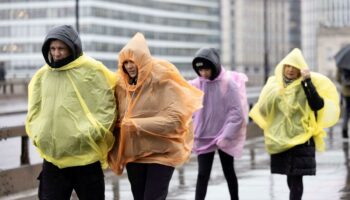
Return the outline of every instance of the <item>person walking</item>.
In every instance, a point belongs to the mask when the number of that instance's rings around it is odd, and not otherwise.
[[[232,200],[239,200],[238,182],[234,167],[234,158],[240,157],[246,136],[246,120],[248,112],[248,105],[246,96],[245,85],[247,78],[245,75],[237,72],[226,71],[221,65],[219,53],[215,48],[201,48],[196,54],[192,62],[193,68],[199,77],[190,81],[193,85],[204,92],[203,108],[198,111],[194,114],[194,122],[195,134],[193,152],[197,154],[198,166],[198,171],[195,198],[197,200],[204,200],[206,195],[215,152],[218,151],[223,171],[227,182],[230,195]]]
[[[38,194],[40,200],[69,200],[74,189],[79,199],[103,200],[105,190],[103,168],[108,167],[107,158],[108,152],[112,147],[114,140],[112,132],[116,116],[116,102],[113,88],[117,77],[100,62],[83,53],[79,35],[71,26],[61,25],[53,28],[48,32],[42,47],[42,53],[46,63],[32,78],[29,84],[28,101],[28,112],[25,125],[27,133],[43,160],[42,170],[38,178],[40,182]]]
[[[6,81],[5,83],[6,77],[6,70],[3,62],[0,62],[0,91],[2,87],[3,93],[4,94],[6,94]]]
[[[350,116],[350,70],[346,69],[340,69],[338,68],[337,70],[336,79],[340,85],[342,87],[340,88],[341,94],[341,101],[345,108],[343,111],[342,135],[343,138],[348,138],[348,124]]]
[[[124,168],[126,167],[128,179],[131,185],[131,190],[135,200],[165,200],[168,193],[169,184],[175,167],[181,165],[188,160],[191,152],[193,142],[192,117],[193,112],[202,106],[202,92],[189,84],[180,74],[176,67],[167,61],[158,59],[153,57],[150,52],[143,34],[137,33],[123,48],[119,53],[117,74],[121,77],[117,82],[116,89],[117,104],[119,112],[116,127],[115,136],[117,141],[109,155],[109,163],[112,170],[118,175],[122,174]]]
[[[340,111],[338,94],[335,85],[324,75],[314,72],[310,72],[301,51],[295,47],[276,67],[274,75],[270,77],[261,92],[259,99],[250,112],[249,115],[259,127],[263,129],[265,138],[265,147],[268,153],[271,154],[271,173],[275,174],[283,174],[287,176],[287,184],[290,191],[289,200],[298,200],[302,199],[303,191],[303,175],[316,175],[316,167],[315,150],[324,151],[325,147],[323,138],[326,136],[325,128],[333,126],[338,121]]]

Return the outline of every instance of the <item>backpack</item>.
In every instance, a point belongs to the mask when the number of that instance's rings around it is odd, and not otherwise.
[[[348,69],[341,69],[340,74],[341,72],[340,77],[341,83],[342,85],[350,87],[350,70]]]

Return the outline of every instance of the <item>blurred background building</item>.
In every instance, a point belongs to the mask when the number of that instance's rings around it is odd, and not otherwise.
[[[250,85],[261,85],[265,80],[258,77],[268,74],[271,75],[275,67],[282,58],[289,52],[296,47],[301,49],[309,66],[312,70],[320,72],[333,78],[335,73],[335,65],[333,56],[347,43],[349,43],[350,35],[343,32],[350,27],[350,0],[309,0],[305,1],[297,0],[235,0],[236,21],[234,30],[235,32],[235,59],[233,65],[240,71],[247,73],[250,78]],[[336,45],[333,42],[336,36],[342,37],[340,44]],[[320,39],[325,33],[326,28],[329,36],[328,40]],[[324,47],[331,44],[332,48]],[[327,56],[322,52],[327,50]],[[326,58],[329,62],[323,62]]]
[[[333,57],[337,51],[349,41],[350,35],[343,32],[350,26],[350,0],[219,0],[59,0],[1,0],[0,5],[0,62],[4,62],[7,70],[7,78],[30,78],[38,68],[44,64],[41,53],[41,45],[48,30],[54,26],[61,24],[71,24],[79,30],[82,39],[84,51],[91,56],[100,60],[112,70],[116,70],[117,54],[126,43],[137,31],[145,34],[152,54],[157,57],[166,59],[174,63],[186,78],[191,78],[195,76],[191,66],[192,59],[196,51],[202,47],[211,47],[218,48],[221,53],[222,63],[228,68],[246,73],[250,79],[248,86],[262,85],[268,75],[273,74],[274,67],[289,51],[296,47],[301,48],[308,64],[311,69],[333,77]],[[331,40],[338,35],[343,38],[336,46]]]
[[[82,0],[78,1],[70,0],[16,0],[6,1],[2,0],[0,4],[0,60],[6,63],[8,77],[31,77],[36,70],[44,64],[41,53],[41,45],[48,30],[54,26],[61,24],[70,24],[78,28],[82,39],[84,52],[101,61],[112,70],[116,70],[117,53],[136,32],[142,32],[147,38],[151,53],[157,57],[167,59],[174,63],[186,77],[194,75],[191,66],[192,57],[200,47],[208,46],[220,49],[221,36],[220,13],[220,2],[215,0],[151,0],[147,1],[141,0]],[[78,17],[75,15],[78,8]]]
[[[317,42],[318,46],[317,47],[317,53],[318,71],[324,74],[334,80],[336,76],[336,65],[334,59],[334,55],[348,44],[350,44],[350,26],[346,27],[331,27],[323,26],[318,30]]]
[[[317,43],[316,41],[317,46],[315,54],[316,54],[318,67],[318,71],[328,76],[328,77],[335,78],[335,70],[336,66],[334,60],[334,55],[344,47],[348,44],[350,44],[350,0],[333,1],[327,0],[329,1],[323,0],[322,9],[323,7],[323,14],[321,17],[321,21],[320,26],[317,32]]]

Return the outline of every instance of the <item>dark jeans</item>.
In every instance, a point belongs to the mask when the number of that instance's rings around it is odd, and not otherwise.
[[[209,152],[211,153],[202,154],[198,156],[198,172],[196,189],[195,200],[204,200],[207,192],[207,188],[209,180],[213,162],[215,152]],[[234,168],[234,158],[231,156],[220,150],[218,150],[222,167],[228,186],[231,198],[231,200],[237,200],[239,199],[238,194],[238,183]]]
[[[289,199],[292,200],[300,200],[302,199],[303,189],[303,176],[287,176],[287,182],[290,192]]]
[[[77,195],[80,200],[104,200],[105,196],[104,195],[105,188],[104,183],[104,175],[101,166],[100,162],[96,162],[85,166],[70,167],[61,169],[51,163],[44,160],[41,173],[37,179],[40,180],[39,189],[39,199],[44,200],[69,200],[74,189]]]
[[[126,166],[128,178],[130,182],[134,200],[165,200],[167,196],[169,184],[172,177],[174,171],[174,167],[159,164],[151,163],[128,163]]]
[[[348,124],[350,113],[350,97],[343,97],[343,103],[345,103],[345,108],[343,118],[343,123],[342,127],[343,137],[348,137]]]

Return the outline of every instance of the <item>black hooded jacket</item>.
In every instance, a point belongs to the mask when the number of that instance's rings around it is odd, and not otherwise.
[[[210,67],[212,71],[212,75],[210,78],[210,80],[214,80],[217,76],[218,77],[221,71],[221,65],[220,58],[219,54],[217,50],[213,48],[200,48],[196,53],[194,58],[192,62],[192,65],[196,73],[200,76],[199,71],[199,69],[202,65],[203,62],[205,67]]]
[[[82,55],[82,46],[80,38],[78,34],[72,27],[73,26],[65,25],[61,25],[53,28],[49,31],[44,41],[42,48],[42,53],[46,62],[50,67],[57,68],[61,67],[73,61]],[[66,58],[60,61],[54,62],[52,58],[49,54],[50,46],[50,44],[52,40],[59,40],[63,42],[70,48],[71,54],[68,58]]]

